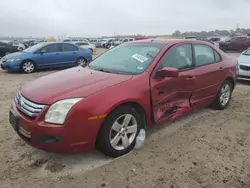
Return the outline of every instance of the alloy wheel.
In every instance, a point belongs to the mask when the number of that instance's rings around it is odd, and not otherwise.
[[[35,68],[35,66],[33,62],[28,62],[30,61],[26,62],[25,62],[22,67],[24,72],[29,73],[33,72]]]
[[[136,136],[138,127],[138,124],[135,117],[133,115],[129,114],[123,114],[122,116],[118,117],[111,127],[109,138],[111,146],[116,150],[123,150],[130,146],[133,142]]]
[[[220,102],[222,106],[226,106],[230,99],[230,95],[231,91],[229,90],[231,90],[229,85],[227,84],[225,84],[221,89]]]
[[[83,67],[86,66],[86,61],[82,58],[81,57],[78,61],[78,65],[83,66]]]

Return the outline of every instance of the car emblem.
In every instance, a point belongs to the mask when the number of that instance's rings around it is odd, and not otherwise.
[[[25,106],[24,105],[24,102],[21,98],[20,101],[21,102],[19,102],[21,107]]]

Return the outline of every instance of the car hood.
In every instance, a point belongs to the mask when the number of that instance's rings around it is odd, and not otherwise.
[[[119,84],[128,80],[132,78],[132,76],[128,75],[114,74],[97,71],[91,69],[78,66],[78,67],[71,68],[66,70],[51,74],[30,82],[21,87],[21,94],[26,98],[34,102],[41,104],[51,104],[59,100],[69,98],[82,97],[86,97],[109,87]]]
[[[28,54],[29,53],[19,52],[15,52],[10,54],[9,54],[3,57],[3,59],[8,59],[15,58],[19,58],[24,55]]]
[[[246,64],[250,65],[250,56],[244,55],[240,55],[238,58],[239,65],[240,64]]]

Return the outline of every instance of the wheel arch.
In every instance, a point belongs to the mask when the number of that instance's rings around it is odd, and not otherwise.
[[[139,103],[135,101],[127,101],[120,103],[112,107],[114,108],[110,109],[107,115],[107,116],[113,112],[114,111],[123,106],[130,106],[134,108],[141,116],[143,119],[142,118],[143,123],[143,127],[146,128],[147,128],[147,117],[146,112],[142,105]]]
[[[140,115],[140,116],[144,118],[142,119],[143,125],[142,125],[145,130],[147,127],[147,117],[146,112],[142,105],[137,102],[133,101],[125,101],[127,102],[123,102],[118,104],[114,106],[113,107],[113,108],[108,111],[107,115],[103,121],[102,122],[96,137],[95,146],[97,150],[98,148],[98,144],[97,144],[98,142],[97,141],[99,138],[100,133],[103,126],[103,125],[110,114],[116,110],[124,106],[130,106],[136,109],[136,110]]]
[[[87,62],[88,62],[86,58],[83,56],[79,56],[77,59],[77,61],[82,58],[83,59]]]
[[[22,64],[28,61],[33,62],[35,64],[35,68],[37,66],[36,62],[34,60],[30,59],[26,59],[22,60],[20,64],[20,69],[22,65]]]
[[[231,77],[227,77],[225,80],[229,81],[232,85],[232,90],[234,90],[235,86],[235,80]]]

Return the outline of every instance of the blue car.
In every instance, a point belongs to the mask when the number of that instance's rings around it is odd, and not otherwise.
[[[92,56],[90,51],[82,48],[74,44],[69,43],[57,42],[43,42],[45,43],[40,43],[24,50],[21,52],[12,53],[3,57],[0,61],[2,61],[1,68],[8,71],[22,71],[26,73],[31,73],[38,69],[55,68],[60,68],[76,66],[78,65],[85,66],[88,62],[92,60]]]

